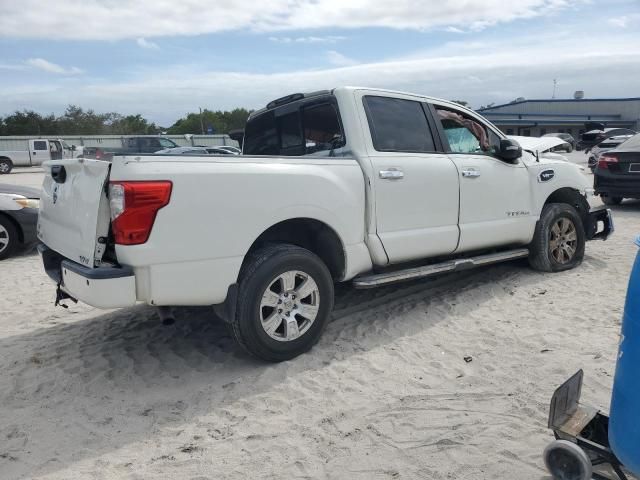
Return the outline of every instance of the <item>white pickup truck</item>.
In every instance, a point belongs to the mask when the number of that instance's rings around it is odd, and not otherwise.
[[[614,230],[609,209],[591,211],[586,197],[593,191],[577,165],[535,157],[475,112],[450,102],[422,96],[375,89],[344,87],[310,94],[293,94],[274,101],[251,115],[246,126],[242,156],[197,156],[141,155],[115,156],[111,163],[79,158],[47,162],[37,230],[45,269],[58,285],[57,299],[73,298],[100,308],[128,307],[140,302],[156,306],[211,305],[230,326],[236,341],[252,354],[272,362],[293,358],[311,347],[319,339],[333,308],[334,282],[352,282],[355,287],[368,288],[527,256],[533,269],[551,272],[569,269],[582,262],[586,239],[605,238]]]
[[[68,145],[64,140],[58,139],[50,139],[42,138],[40,139],[26,139],[22,142],[24,147],[18,150],[14,149],[10,150],[0,150],[0,174],[9,174],[15,166],[38,166],[46,161],[73,157],[75,146]]]

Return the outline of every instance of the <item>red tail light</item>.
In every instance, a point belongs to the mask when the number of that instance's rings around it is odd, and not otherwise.
[[[598,160],[598,168],[604,169],[608,169],[610,163],[618,163],[618,159],[615,155],[601,154]]]
[[[112,229],[116,244],[125,245],[135,245],[145,243],[149,237],[158,211],[169,203],[173,184],[169,181],[133,181],[131,182],[110,182],[109,191],[112,224]]]

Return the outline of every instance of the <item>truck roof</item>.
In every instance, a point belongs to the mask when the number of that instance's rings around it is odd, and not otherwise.
[[[367,87],[351,86],[342,86],[327,90],[322,90],[305,93],[294,93],[274,100],[270,102],[263,108],[255,111],[250,114],[249,119],[286,104],[296,101],[320,96],[331,95],[338,91],[351,91],[364,90],[382,93],[408,95],[420,98],[426,101],[435,101],[451,105],[452,107],[464,109],[477,115],[477,112],[459,104],[451,101],[419,94],[388,89]]]

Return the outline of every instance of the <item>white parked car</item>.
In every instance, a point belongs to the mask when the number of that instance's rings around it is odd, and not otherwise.
[[[67,158],[72,158],[74,155],[75,146],[68,145],[64,140],[56,139],[30,139],[24,141],[24,148],[16,150],[0,150],[0,174],[9,174],[15,166],[38,166],[46,161]]]
[[[344,87],[329,91],[284,96],[251,115],[246,126],[242,156],[115,156],[112,163],[88,160],[47,161],[38,229],[45,269],[58,286],[58,298],[72,297],[99,308],[129,307],[139,302],[157,306],[210,305],[231,325],[234,337],[248,351],[265,360],[280,361],[297,356],[317,342],[333,309],[333,282],[350,282],[357,288],[368,288],[527,256],[534,269],[553,272],[574,268],[583,260],[586,239],[606,238],[613,230],[609,209],[591,211],[586,197],[593,191],[576,164],[534,157],[478,114],[455,103],[422,96],[375,89]]]

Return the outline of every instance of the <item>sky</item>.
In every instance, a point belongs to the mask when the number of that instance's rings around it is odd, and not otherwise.
[[[179,118],[202,107],[212,109],[261,108],[271,100],[295,92],[311,91],[345,85],[388,88],[467,102],[474,108],[491,103],[503,103],[518,98],[551,98],[557,79],[556,98],[571,98],[575,90],[584,90],[586,98],[640,96],[640,0],[451,0],[263,0],[259,2],[184,0],[0,0],[0,116],[22,109],[61,114],[69,103],[100,112],[139,113],[162,126],[170,126]]]

